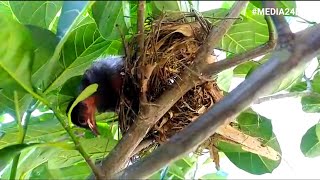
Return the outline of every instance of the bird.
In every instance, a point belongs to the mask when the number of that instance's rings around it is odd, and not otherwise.
[[[124,65],[124,56],[108,56],[95,60],[89,68],[85,70],[84,74],[82,76],[80,84],[78,88],[78,95],[87,87],[92,84],[97,83],[98,85],[97,91],[90,96],[84,100],[78,103],[73,109],[71,113],[71,122],[76,126],[90,130],[96,135],[99,135],[95,119],[95,112],[99,112],[113,111],[115,112],[119,103],[121,90],[124,82],[124,75],[123,71]],[[70,101],[66,111],[68,113],[75,99]]]

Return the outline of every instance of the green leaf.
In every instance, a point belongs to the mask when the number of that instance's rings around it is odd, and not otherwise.
[[[284,9],[289,8],[289,9],[296,8],[296,2],[294,1],[276,1],[276,7]],[[262,7],[262,1],[250,1],[250,4],[252,4],[256,7],[261,9]]]
[[[85,151],[86,152],[94,159],[98,159],[106,156],[109,152],[117,143],[114,139],[110,139],[106,140],[106,139],[102,137],[97,137],[99,138],[84,139],[80,139],[80,144],[84,147]],[[54,154],[50,159],[48,164],[50,169],[53,169],[66,167],[71,166],[75,163],[83,162],[84,160],[82,156],[80,155],[78,151],[74,150],[62,150],[59,152]]]
[[[259,175],[267,173],[271,173],[274,169],[278,167],[281,161],[281,159],[277,161],[274,161],[262,156],[248,152],[242,150],[241,146],[239,145],[227,143],[228,142],[219,141],[218,146],[218,148],[222,150],[233,164],[234,164],[239,168],[249,173]],[[275,136],[273,135],[271,139],[268,140],[264,145],[269,146],[277,151],[281,156],[281,152],[279,144]]]
[[[237,118],[238,125],[240,130],[246,134],[247,134],[254,137],[258,137],[262,139],[267,141],[268,140],[272,137],[273,132],[272,131],[272,125],[271,120],[263,116],[258,114],[250,109],[241,113]]]
[[[13,14],[10,7],[9,2],[10,1],[0,1],[0,14],[3,15],[10,17],[13,17]]]
[[[14,90],[21,90],[21,86],[26,90],[32,91],[31,81],[30,80],[31,76],[32,54],[32,41],[29,32],[21,25],[12,19],[5,16],[0,16],[0,26],[2,27],[0,35],[0,41],[2,42],[0,46],[0,88]]]
[[[80,163],[78,163],[68,167],[56,169],[50,169],[50,170],[54,175],[56,180],[57,179],[68,179],[66,180],[72,179],[77,180],[81,179],[85,179],[89,176],[92,171],[88,165],[84,162]]]
[[[233,69],[234,76],[245,78],[248,73],[250,70],[255,68],[259,66],[259,64],[258,63],[253,61],[250,61],[239,65]]]
[[[320,112],[320,98],[319,96],[311,95],[307,95],[309,96],[304,96],[301,98],[302,110],[307,113],[316,113]]]
[[[233,69],[231,68],[226,70],[225,70],[221,72],[218,74],[217,83],[218,87],[222,90],[226,92],[228,92],[230,88],[233,76]]]
[[[121,39],[120,33],[118,28],[115,26],[118,26],[123,34],[126,34],[128,30],[125,22],[124,11],[124,6],[128,3],[124,1],[120,3],[121,2],[113,1],[97,1],[93,4],[92,8],[92,12],[93,16],[101,34],[105,39],[110,40],[117,40]]]
[[[61,125],[55,117],[53,113],[46,113],[39,116],[31,118],[28,125],[28,130],[26,134],[26,138],[25,141],[27,142],[40,143],[45,143],[52,142],[59,139],[64,138],[69,141],[69,137]],[[18,137],[19,131],[18,133],[16,122],[11,122],[13,123],[8,123],[4,124],[0,127],[0,131],[4,132],[4,136],[2,138],[0,142],[0,148],[2,148],[11,144],[15,144],[16,142],[16,138]]]
[[[33,49],[32,40],[30,34],[26,28],[12,19],[8,17],[4,16],[0,16],[0,26],[2,27],[0,35],[0,40],[2,43],[0,46],[0,80],[0,112],[3,111],[14,115],[13,110],[14,112],[13,94],[14,90],[18,92],[19,103],[23,107],[20,107],[22,113],[30,102],[32,97],[25,92],[33,93],[33,89],[31,83],[31,70],[33,62]]]
[[[159,13],[175,11],[177,12],[177,11],[179,12],[181,10],[179,6],[179,2],[177,1],[151,1],[150,4],[152,8],[152,10],[155,14],[159,14]]]
[[[2,111],[9,114],[14,117],[15,117],[15,108],[13,91],[10,89],[6,89],[4,90],[0,90],[0,113]],[[24,93],[26,92],[20,91],[18,93],[18,101],[20,112],[21,113],[25,112],[32,100],[32,96],[29,94]]]
[[[76,20],[87,7],[89,3],[88,1],[64,1],[63,4],[60,17],[59,20],[57,30],[57,36],[62,39],[72,28],[72,26],[75,22],[76,24]]]
[[[58,94],[58,100],[57,104],[62,112],[66,112],[67,106],[68,106],[70,101],[74,99],[79,95],[78,92],[78,88],[81,82],[81,80],[82,76],[75,76],[66,81],[66,83],[64,83]]]
[[[313,158],[316,157],[320,156],[320,124],[317,124],[313,126],[306,132],[302,138],[300,145],[300,148],[303,154],[307,157]]]
[[[71,106],[68,113],[69,124],[70,126],[72,125],[71,118],[71,113],[74,107],[80,102],[84,100],[94,93],[95,92],[96,92],[98,88],[98,84],[94,83],[96,84],[92,84],[85,88],[76,99]]]
[[[311,82],[312,90],[318,93],[320,93],[320,72],[317,72],[314,76]]]
[[[35,143],[31,144],[16,144],[7,146],[1,149],[0,150],[0,171],[2,171],[4,167],[6,167],[9,162],[17,155],[23,150],[27,148],[29,148],[38,144],[39,143]]]
[[[34,59],[31,71],[32,75],[32,84],[40,88],[46,87],[51,80],[49,79],[43,79],[44,75],[48,73],[47,71],[47,67],[49,59],[51,58],[54,52],[54,50],[57,45],[59,41],[55,34],[50,31],[36,26],[29,25],[25,26],[28,28],[31,33],[32,38],[34,43]]]
[[[288,90],[290,92],[302,92],[306,90],[307,90],[307,83],[304,81],[297,81],[296,83],[292,84]]]
[[[12,10],[12,11],[16,17],[21,23],[25,24],[38,26],[47,29],[49,29],[50,25],[54,22],[55,18],[60,10],[62,5],[62,1],[34,1],[30,2],[20,1],[9,1],[10,6]]]
[[[264,16],[260,15],[253,15],[251,10],[247,10],[245,16],[241,15],[239,20],[237,20],[225,35],[221,41],[218,47],[230,53],[235,54],[247,51],[267,42],[269,37],[267,24],[264,18]],[[203,12],[203,16],[213,17],[217,17],[222,18],[226,16],[230,9],[216,9],[212,10]],[[215,25],[218,21],[207,18]]]
[[[91,19],[89,23],[88,20],[86,23],[76,28],[70,35],[67,41],[64,45],[62,50],[62,54],[60,60],[60,67],[54,70],[58,72],[53,82],[49,85],[45,91],[45,95],[46,94],[53,91],[60,87],[69,79],[73,77],[82,75],[87,68],[91,65],[92,61],[97,59],[97,58],[109,53],[111,51],[118,51],[121,47],[121,41],[107,41],[103,39],[100,35],[94,22],[89,16],[87,19]]]
[[[52,154],[57,152],[57,148],[47,147],[35,147],[29,151],[21,153],[19,163],[17,170],[16,177],[20,179],[29,179],[30,174],[32,171],[34,169],[41,165],[41,164],[46,163],[51,156]],[[6,168],[2,176],[5,179],[10,176],[11,169],[10,168]]]

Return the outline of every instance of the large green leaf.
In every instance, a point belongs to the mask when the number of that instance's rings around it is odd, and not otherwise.
[[[0,112],[6,112],[14,115],[14,111],[13,92],[17,91],[19,102],[21,112],[23,112],[31,101],[31,96],[25,93],[26,91],[30,93],[34,91],[31,84],[31,73],[33,61],[33,51],[34,47],[32,41],[29,31],[22,25],[18,23],[9,17],[5,16],[0,16],[0,26],[2,27],[0,35],[0,41],[2,42],[0,46],[0,108]]]
[[[10,145],[5,147],[1,149],[0,150],[0,171],[2,171],[4,167],[6,167],[9,162],[17,155],[23,150],[27,148],[29,148],[38,144],[13,144],[15,145]]]
[[[95,23],[92,18],[90,24],[88,21],[82,25],[77,27],[70,35],[68,39],[64,45],[61,53],[62,53],[60,60],[60,67],[55,71],[58,71],[56,79],[54,80],[46,90],[45,93],[47,93],[60,87],[69,79],[76,76],[82,75],[87,68],[91,65],[92,61],[97,59],[97,58],[106,54],[117,54],[121,48],[121,41],[107,41],[102,38],[99,33]],[[88,16],[87,19],[90,19]]]
[[[52,154],[57,152],[57,148],[47,147],[35,147],[29,151],[21,153],[16,175],[16,178],[23,179],[29,179],[30,174],[32,170],[44,163],[48,161]],[[11,170],[10,168],[6,168],[2,176],[3,180],[9,178]]]
[[[14,14],[21,23],[26,24],[38,26],[47,29],[54,23],[55,18],[60,10],[62,5],[62,1],[33,1],[29,2],[23,1],[9,1],[10,6]]]
[[[179,11],[181,10],[179,4],[179,2],[177,1],[151,1],[150,6],[151,4],[152,10],[155,14],[157,14],[162,12]]]
[[[30,178],[31,179],[40,179],[38,180],[45,179],[53,179],[51,180],[58,179],[65,179],[69,180],[72,179],[77,180],[82,179],[86,179],[90,174],[92,172],[90,168],[85,162],[81,162],[81,163],[74,164],[71,166],[62,168],[50,169],[49,170],[48,163],[43,164],[32,171]]]
[[[316,124],[309,129],[302,138],[300,146],[300,148],[303,154],[307,157],[311,157],[311,158],[320,156],[320,124]]]
[[[37,87],[42,89],[42,88],[47,86],[50,80],[51,79],[44,79],[43,76],[48,73],[46,68],[49,60],[53,54],[54,50],[57,45],[59,41],[59,40],[55,35],[55,34],[48,30],[35,26],[29,25],[27,26],[31,34],[34,44],[34,59],[31,71],[32,75],[31,80],[32,78],[32,84]]]
[[[241,169],[253,174],[260,174],[269,173],[273,171],[280,163],[281,159],[277,161],[274,161],[267,158],[254,153],[249,152],[244,150],[240,144],[231,143],[223,140],[219,140],[217,144],[219,149],[224,152],[231,162]],[[237,118],[238,125],[238,129],[246,134],[259,139],[263,142],[264,145],[269,146],[279,153],[281,155],[280,147],[275,136],[272,131],[272,125],[270,120],[260,115],[250,109],[241,113]]]
[[[36,117],[32,117],[29,122],[28,129],[25,141],[28,142],[40,143],[47,142],[51,142],[56,140],[63,139],[69,140],[69,138],[66,134],[62,126],[61,125],[52,113],[46,113]],[[17,127],[16,122],[11,123],[4,124],[0,127],[0,131],[5,133],[4,134],[4,135],[0,141],[0,148],[16,143],[17,138],[19,133]]]
[[[259,45],[263,44],[268,41],[268,29],[267,24],[263,16],[259,15],[253,15],[251,11],[246,11],[246,16],[241,15],[241,19],[237,20],[223,38],[218,47],[232,54],[244,52],[258,46]],[[230,9],[216,9],[212,10],[203,12],[203,16],[213,17],[217,17],[222,18],[226,16]],[[214,24],[217,22],[210,19],[207,19],[212,21]]]
[[[126,15],[130,15],[130,8],[125,8],[129,2],[125,1],[120,2],[114,1],[96,1],[92,7],[92,12],[93,16],[101,34],[105,39],[110,40],[118,40],[121,38],[119,30],[124,34],[126,34],[128,30],[126,24],[124,15],[126,12]]]
[[[32,48],[33,48],[31,39],[30,34],[27,29],[12,19],[6,16],[0,16],[0,26],[2,27],[0,35],[0,41],[2,42],[0,46],[0,88],[14,90],[21,90],[21,86],[25,90],[32,91],[31,80],[30,82],[31,75],[32,55],[33,53]]]
[[[100,137],[96,138],[86,139],[80,139],[80,143],[84,148],[87,154],[88,153],[93,159],[101,158],[107,155],[112,148],[116,145],[117,141],[113,139],[107,139]],[[61,168],[71,166],[75,163],[78,163],[84,161],[83,157],[80,155],[78,151],[74,150],[70,150],[66,151],[67,150],[61,150],[61,151],[53,155],[49,161],[49,168],[52,169]]]
[[[273,133],[272,130],[272,125],[271,120],[263,116],[258,114],[255,112],[251,110],[247,110],[247,111],[242,112],[237,118],[238,125],[240,130],[246,134],[250,135],[251,136],[258,137],[264,140],[267,140],[271,138]]]
[[[260,174],[271,173],[274,169],[278,167],[281,161],[281,159],[277,161],[274,161],[262,156],[242,150],[241,145],[231,144],[223,141],[219,141],[218,146],[218,148],[222,150],[232,163],[236,165],[239,168],[250,173],[260,175]],[[267,146],[269,146],[277,151],[281,156],[281,152],[279,144],[274,135],[264,144]]]
[[[1,15],[5,15],[11,17],[9,16],[13,16],[13,14],[8,1],[0,1],[0,13]]]

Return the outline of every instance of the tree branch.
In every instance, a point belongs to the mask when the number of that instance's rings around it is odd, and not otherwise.
[[[181,156],[191,151],[207,139],[222,125],[227,124],[226,119],[232,119],[248,107],[259,97],[269,93],[272,89],[274,83],[283,79],[289,74],[292,69],[302,67],[320,52],[320,25],[316,25],[296,34],[295,38],[288,42],[293,45],[292,47],[284,46],[281,43],[277,46],[283,47],[273,53],[269,61],[264,64],[257,70],[253,73],[227,96],[226,96],[195,121],[174,136],[167,142],[158,148],[150,155],[146,158],[130,166],[123,171],[117,174],[116,178],[124,179],[128,178],[133,179],[137,179],[146,178],[156,172],[162,167],[171,162],[178,159]]]
[[[315,92],[305,91],[303,92],[295,92],[280,94],[273,95],[267,96],[260,98],[255,101],[254,100],[254,104],[259,104],[269,101],[285,98],[294,97],[298,97],[311,96],[320,97],[320,94]]]
[[[122,169],[130,157],[134,150],[143,139],[151,127],[188,91],[197,84],[201,82],[199,78],[194,76],[188,71],[184,71],[184,72],[173,86],[171,90],[165,92],[154,104],[157,104],[157,106],[148,106],[148,110],[143,113],[140,112],[138,117],[133,125],[129,129],[113,150],[109,154],[107,158],[103,162],[102,167],[108,177],[107,178],[111,177]],[[226,19],[222,20],[216,27],[212,29],[206,41],[200,49],[195,61],[197,65],[207,64],[205,60],[212,52],[214,47],[219,43],[223,36],[230,28],[237,19],[229,19],[232,17],[238,17],[242,9],[247,5],[248,1],[239,1],[234,4],[229,14]]]

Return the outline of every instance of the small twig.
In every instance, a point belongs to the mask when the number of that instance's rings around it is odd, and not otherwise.
[[[122,31],[119,27],[118,23],[116,26],[117,27],[123,43],[125,52],[125,56],[127,57],[131,57],[131,55],[129,49],[128,44]]]
[[[150,139],[146,139],[142,141],[134,151],[131,156],[132,156],[138,153],[142,150],[150,146],[153,142],[154,141]]]
[[[312,92],[313,88],[312,90],[312,84],[310,78],[307,77],[305,73],[304,72],[303,78],[305,79],[307,87],[307,91],[310,92]]]
[[[283,98],[298,97],[311,96],[320,97],[320,94],[315,92],[305,91],[303,92],[295,92],[280,94],[272,95],[260,98],[253,102],[255,104],[259,104],[269,101],[281,99]]]
[[[143,60],[144,48],[144,15],[145,5],[145,1],[139,1],[138,4],[138,16],[137,20],[138,32],[137,38],[138,44],[138,53],[139,61],[141,62]]]
[[[240,54],[232,56],[231,58],[227,58],[218,62],[204,66],[202,70],[197,70],[202,72],[204,76],[211,76],[212,74],[216,74],[222,71],[235,66],[243,63],[270,52],[275,48],[276,44],[276,40],[273,26],[270,17],[265,16],[265,19],[267,23],[268,27],[269,37],[269,41],[266,43],[255,48],[251,50],[249,50]]]

